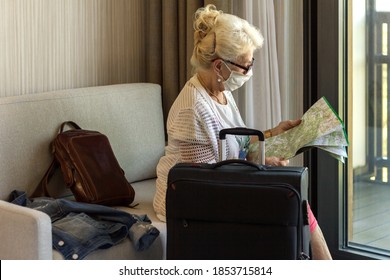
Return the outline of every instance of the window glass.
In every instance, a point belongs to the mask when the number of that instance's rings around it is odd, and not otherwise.
[[[390,108],[389,67],[390,59],[389,55],[390,25],[390,0],[368,0],[366,1],[349,1],[352,5],[350,9],[352,16],[350,27],[352,34],[348,48],[350,52],[349,57],[350,61],[348,70],[353,74],[348,76],[352,80],[348,98],[350,103],[348,115],[348,126],[352,128],[351,146],[349,153],[348,169],[352,171],[352,179],[348,184],[348,245],[353,247],[390,256],[390,184],[389,180],[390,164],[389,154],[390,144],[389,130],[390,132],[389,112]]]

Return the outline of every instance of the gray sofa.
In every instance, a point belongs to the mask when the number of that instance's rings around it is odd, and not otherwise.
[[[152,203],[155,187],[156,166],[160,157],[164,152],[165,143],[161,96],[161,89],[159,85],[143,83],[134,83],[64,90],[1,98],[0,100],[0,259],[63,259],[62,255],[52,248],[51,221],[49,216],[42,212],[7,202],[10,194],[13,190],[25,191],[30,195],[53,159],[48,145],[56,135],[61,122],[68,120],[74,121],[83,128],[100,131],[108,136],[115,154],[128,179],[132,184],[136,194],[134,202],[140,204],[135,208],[119,207],[125,211],[139,215],[146,214],[151,220],[153,225],[160,231],[160,235],[146,251],[136,251],[129,238],[110,248],[97,250],[88,255],[86,259],[164,259],[166,244],[166,224],[159,221],[153,210]],[[59,171],[49,186],[55,197],[69,196],[69,191],[64,185]]]

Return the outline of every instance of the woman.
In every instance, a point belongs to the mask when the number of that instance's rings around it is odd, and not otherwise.
[[[194,48],[191,63],[194,68],[195,74],[186,84],[170,109],[167,122],[168,142],[165,153],[157,167],[157,175],[156,192],[153,205],[159,219],[165,221],[165,200],[168,173],[172,166],[179,162],[196,162],[213,163],[218,160],[218,145],[219,131],[224,128],[239,127],[245,126],[231,93],[252,77],[253,53],[263,45],[263,38],[259,30],[246,21],[235,16],[216,10],[215,5],[209,5],[204,8],[200,8],[195,14],[194,23]],[[245,158],[252,161],[258,152],[256,148],[256,140],[247,137],[228,135],[226,139],[227,145],[227,158]],[[331,258],[322,234],[315,218],[309,208],[312,237],[312,245],[313,257],[319,259],[327,259]],[[289,121],[282,122],[277,126],[264,132],[266,137],[271,137],[281,133],[299,124],[301,120]],[[269,157],[264,160],[270,165],[287,165],[288,161],[279,158]]]

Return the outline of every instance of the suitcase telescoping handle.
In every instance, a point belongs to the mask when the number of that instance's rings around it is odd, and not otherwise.
[[[259,130],[242,127],[235,127],[237,128],[232,128],[222,129],[219,133],[219,161],[226,160],[226,135],[230,134],[231,135],[253,136],[258,136],[259,144],[260,162],[263,166],[265,163],[265,144],[264,140],[265,138],[263,132]]]

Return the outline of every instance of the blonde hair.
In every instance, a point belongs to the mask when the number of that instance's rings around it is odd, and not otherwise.
[[[246,55],[250,51],[254,51],[262,46],[264,39],[259,30],[245,20],[230,14],[226,14],[221,11],[217,10],[215,6],[210,4],[203,8],[198,9],[194,16],[194,47],[191,59],[191,64],[194,68],[195,73],[199,69],[209,69],[212,62],[218,58],[234,61],[239,57]]]

